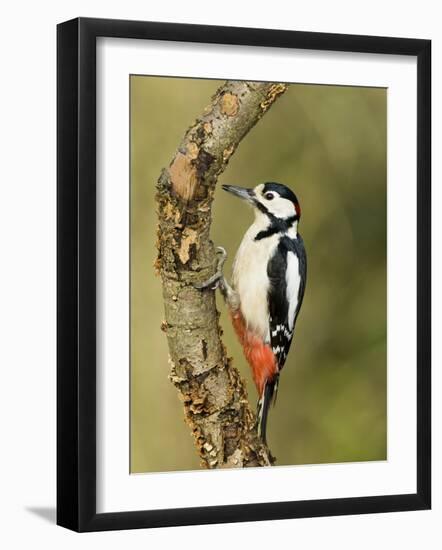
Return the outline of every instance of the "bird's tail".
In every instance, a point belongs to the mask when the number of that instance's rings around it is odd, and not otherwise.
[[[258,402],[257,410],[258,434],[261,438],[264,443],[267,444],[266,437],[266,431],[268,414],[270,406],[272,402],[276,402],[276,398],[278,385],[279,376],[278,374],[271,380],[267,380],[265,384],[260,398]]]

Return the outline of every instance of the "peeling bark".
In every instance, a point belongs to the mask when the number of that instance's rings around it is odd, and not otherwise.
[[[245,384],[227,356],[222,340],[214,290],[201,291],[194,288],[194,284],[208,279],[215,272],[216,260],[214,246],[210,239],[211,208],[216,182],[241,140],[286,89],[287,84],[229,81],[219,88],[204,112],[187,131],[168,169],[164,169],[157,184],[157,200],[159,208],[158,243],[158,256],[155,266],[162,276],[165,319],[161,328],[167,334],[170,356],[170,378],[176,387],[184,404],[185,418],[192,432],[203,466],[208,468],[264,466],[271,465],[274,460],[270,452],[257,435],[255,428],[255,416],[248,402]]]

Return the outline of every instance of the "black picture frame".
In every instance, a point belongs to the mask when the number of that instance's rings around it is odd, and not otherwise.
[[[430,247],[431,207],[431,41],[417,39],[363,36],[151,22],[80,18],[58,24],[57,31],[57,182],[57,436],[57,524],[78,532],[169,526],[401,511],[430,509],[431,504],[431,337],[430,330],[431,270]],[[415,56],[417,60],[417,393],[417,493],[367,497],[267,503],[108,513],[96,512],[96,211],[96,37],[110,37],[237,45],[260,46]]]

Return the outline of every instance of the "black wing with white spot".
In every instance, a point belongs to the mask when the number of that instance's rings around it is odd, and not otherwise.
[[[270,344],[278,362],[278,366],[281,370],[287,358],[293,336],[296,320],[303,300],[306,278],[306,256],[302,238],[298,235],[298,239],[291,239],[287,237],[282,238],[269,263],[268,272],[270,283],[268,294],[269,326]]]

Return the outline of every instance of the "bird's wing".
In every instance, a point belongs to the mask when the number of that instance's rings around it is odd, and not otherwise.
[[[297,256],[298,262],[299,277],[300,279],[293,321],[293,330],[303,301],[305,290],[307,274],[307,259],[304,245],[302,237],[298,234],[297,239],[284,238],[284,242],[290,254],[291,253]]]
[[[270,342],[273,352],[277,358],[279,370],[283,367],[288,354],[293,336],[296,319],[300,309],[304,295],[306,274],[306,257],[302,240],[299,235],[297,240],[284,237],[280,242],[268,266],[268,274],[270,283],[268,293],[269,326]]]

